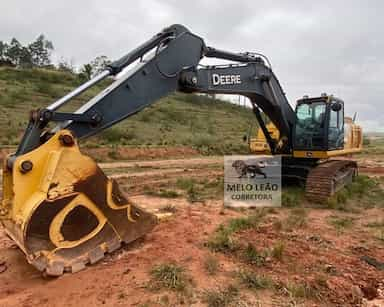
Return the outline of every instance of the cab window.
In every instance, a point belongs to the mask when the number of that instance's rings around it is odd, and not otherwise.
[[[295,143],[295,149],[309,149],[313,150],[316,149],[320,150],[324,148],[326,140],[325,137],[326,103],[322,101],[321,102],[305,103],[298,105],[296,109],[297,120],[295,134],[296,132]]]
[[[344,114],[343,105],[341,102],[333,101],[330,106],[328,136],[328,150],[342,149],[344,145]]]

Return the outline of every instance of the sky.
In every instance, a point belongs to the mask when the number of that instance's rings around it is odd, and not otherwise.
[[[32,42],[41,32],[54,43],[55,57],[73,61],[77,65],[89,62],[97,56],[105,55],[112,59],[117,59],[142,43],[167,26],[177,23],[183,24],[193,32],[203,38],[208,46],[235,52],[251,51],[263,53],[271,60],[273,69],[284,89],[290,102],[294,106],[296,100],[304,95],[317,96],[324,92],[335,95],[345,101],[346,114],[351,116],[357,111],[357,120],[363,127],[365,131],[384,131],[384,110],[382,103],[384,96],[384,86],[381,78],[384,74],[384,63],[381,56],[384,52],[384,19],[380,16],[384,10],[384,1],[376,0],[326,0],[320,1],[278,0],[274,1],[254,0],[219,1],[199,0],[145,0],[137,1],[73,0],[59,1],[37,0],[32,1],[12,0],[0,0],[0,40],[9,41],[13,36],[23,43]]]

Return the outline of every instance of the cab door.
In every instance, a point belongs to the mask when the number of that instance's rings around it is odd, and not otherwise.
[[[328,150],[344,149],[344,105],[342,101],[332,101],[329,106],[328,117],[328,129],[327,133],[328,137]]]

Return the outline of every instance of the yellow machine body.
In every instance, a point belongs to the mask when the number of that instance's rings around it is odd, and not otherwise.
[[[325,151],[316,151],[294,150],[293,153],[293,157],[298,158],[313,158],[324,159],[341,156],[346,156],[361,152],[363,147],[363,142],[362,127],[354,123],[350,117],[344,117],[344,148],[342,149]],[[249,144],[251,152],[257,154],[271,154],[270,148],[263,133],[262,129],[259,128],[257,132],[257,137],[250,139],[250,144]],[[280,134],[278,130],[273,123],[269,122],[266,126],[271,136],[277,143],[279,142]]]
[[[252,153],[259,154],[269,154],[271,153],[269,145],[261,128],[258,128],[256,138],[251,138],[249,141],[249,146]],[[266,126],[267,129],[270,134],[272,139],[273,139],[277,142],[279,140],[280,136],[280,132],[272,122],[269,122]]]
[[[293,156],[297,158],[315,158],[324,159],[341,156],[346,156],[361,152],[363,148],[363,142],[362,127],[354,123],[350,117],[344,117],[344,147],[343,149],[324,151],[312,151],[298,150],[294,150]]]
[[[26,154],[16,158],[11,169],[4,165],[3,176],[3,199],[0,210],[0,219],[7,232],[24,252],[27,256],[28,261],[40,270],[50,275],[60,275],[65,271],[75,272],[84,268],[87,263],[93,263],[101,259],[106,252],[111,252],[119,247],[122,242],[128,243],[135,240],[151,230],[156,225],[156,217],[134,205],[120,192],[116,182],[107,178],[102,171],[90,157],[82,155],[74,138],[68,130],[62,130],[40,147]]]

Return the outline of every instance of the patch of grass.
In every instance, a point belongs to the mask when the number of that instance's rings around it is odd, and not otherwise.
[[[319,286],[324,288],[328,288],[327,282],[327,278],[325,274],[320,274],[315,276],[315,283]]]
[[[101,133],[101,137],[105,139],[108,143],[117,144],[115,143],[120,143],[121,139],[124,138],[124,132],[119,129],[115,127],[113,127],[105,130]]]
[[[164,98],[157,103],[130,117],[128,121],[123,121],[112,128],[114,130],[94,137],[97,144],[110,144],[115,143],[131,145],[158,144],[194,147],[204,154],[240,153],[247,151],[247,145],[242,140],[242,136],[248,131],[250,122],[254,122],[254,117],[250,110],[225,101],[220,101],[206,97],[195,97],[190,94],[175,93]],[[42,69],[6,69],[0,68],[1,95],[0,100],[0,113],[11,119],[11,125],[0,124],[0,139],[6,139],[8,129],[14,128],[21,119],[27,120],[29,111],[34,108],[42,108],[48,105],[51,100],[63,95],[79,85],[79,76],[71,73]],[[72,103],[64,107],[63,111],[72,111],[78,108],[81,104],[90,99],[112,82],[110,78],[93,87],[72,101]]]
[[[258,266],[262,266],[264,265],[266,260],[267,254],[266,252],[259,252],[253,245],[249,243],[245,249],[242,254],[242,257],[246,263],[247,263]]]
[[[291,230],[304,227],[306,225],[307,213],[306,209],[302,208],[293,208],[295,209],[291,209],[289,216],[288,216],[283,224],[284,224],[285,229],[290,230]]]
[[[160,190],[157,195],[157,196],[165,198],[176,198],[180,196],[178,192],[171,190],[166,190],[160,189]]]
[[[230,284],[227,288],[223,289],[212,290],[208,290],[204,291],[203,297],[203,301],[207,304],[208,307],[222,307],[229,306],[235,302],[239,294],[239,290],[234,286]]]
[[[167,204],[167,205],[159,209],[160,212],[171,213],[175,213],[177,212],[177,208],[174,206],[170,204]]]
[[[281,261],[283,258],[285,248],[285,244],[283,242],[279,241],[278,241],[273,246],[270,253],[272,257],[276,259],[277,260]]]
[[[375,207],[384,207],[384,191],[377,180],[363,175],[361,175],[356,177],[354,181],[339,191],[328,200],[327,203],[328,207],[341,211],[352,212],[357,210],[351,204],[351,200],[355,202],[358,207],[368,208]]]
[[[348,212],[352,209],[350,205],[347,204],[347,201],[348,197],[344,195],[346,195],[346,194],[345,190],[341,190],[343,191],[340,191],[336,194],[330,198],[326,201],[326,204],[328,208],[341,211]]]
[[[384,228],[380,228],[382,229],[379,229],[375,236],[377,240],[378,240],[384,244]]]
[[[201,197],[200,199],[199,194],[195,185],[192,185],[187,191],[187,200],[190,202],[196,202],[201,201]]]
[[[57,93],[55,89],[51,83],[49,83],[42,81],[44,82],[41,82],[37,83],[36,88],[37,91],[41,93],[45,94],[53,98],[56,97]]]
[[[203,183],[202,189],[203,191],[202,195],[204,198],[211,199],[215,199],[223,197],[224,189],[224,178],[222,177],[218,177],[212,180],[209,180]]]
[[[203,180],[198,180],[191,178],[178,178],[175,184],[176,188],[180,189],[185,191],[188,201],[193,202],[202,202],[208,199],[217,198],[220,193],[223,194],[223,178],[219,177],[212,180],[205,179]]]
[[[373,189],[377,184],[375,180],[370,178],[370,177],[363,175],[361,175],[356,177],[354,181],[350,184],[346,186],[347,191],[349,192],[349,196],[355,196],[360,197],[367,193],[369,191]]]
[[[296,187],[290,186],[283,189],[281,197],[282,206],[285,207],[290,207],[288,208],[299,206],[302,202],[304,198],[304,188],[300,187]]]
[[[272,226],[273,224],[273,228],[277,231],[281,231],[283,228],[283,224],[281,220],[280,219],[276,219],[275,221],[274,219]]]
[[[113,146],[110,151],[109,150],[107,154],[110,159],[115,160],[119,160],[121,157],[116,146]]]
[[[195,185],[196,181],[195,179],[191,178],[178,178],[176,182],[176,187],[180,189],[187,190],[188,190],[193,186]]]
[[[144,193],[147,195],[164,198],[176,198],[180,196],[180,195],[178,192],[171,190],[164,189],[154,190],[151,188],[147,186],[144,189]]]
[[[264,211],[261,211],[256,214],[245,217],[234,218],[229,220],[226,225],[221,224],[218,228],[208,241],[207,246],[212,250],[218,252],[233,252],[239,249],[239,243],[234,239],[233,235],[238,232],[244,230],[258,227],[264,215]]]
[[[255,273],[250,271],[243,270],[238,273],[238,277],[243,285],[245,285],[248,289],[255,290],[265,289],[269,289],[273,288],[275,284],[274,283],[272,279],[264,275],[259,275]]]
[[[227,230],[224,225],[220,225],[219,227],[212,236],[211,236],[206,244],[206,246],[215,252],[230,253],[234,252],[240,248],[239,244],[233,236],[232,233]]]
[[[331,216],[328,221],[329,224],[335,227],[338,231],[342,231],[344,229],[351,228],[354,224],[354,219],[350,217],[343,217]]]
[[[374,221],[368,223],[363,226],[374,228],[383,227],[384,227],[384,218],[380,218],[382,219],[378,219]]]
[[[251,216],[235,218],[231,219],[228,224],[227,227],[229,232],[234,233],[243,230],[252,228],[256,228],[259,224],[262,218],[258,215],[251,215]]]
[[[156,266],[152,269],[150,273],[152,278],[149,283],[149,287],[156,290],[159,289],[167,289],[177,291],[184,291],[188,283],[188,277],[186,276],[184,268],[174,264],[162,264]]]
[[[271,208],[266,208],[266,212],[269,214],[279,214],[279,212],[275,209],[277,208],[269,207]]]
[[[308,284],[292,282],[290,282],[285,285],[284,290],[285,293],[292,298],[299,299],[321,299],[321,294],[313,287]]]
[[[204,267],[206,271],[209,275],[215,275],[217,272],[219,268],[219,263],[216,257],[210,255],[206,257],[204,261]]]

